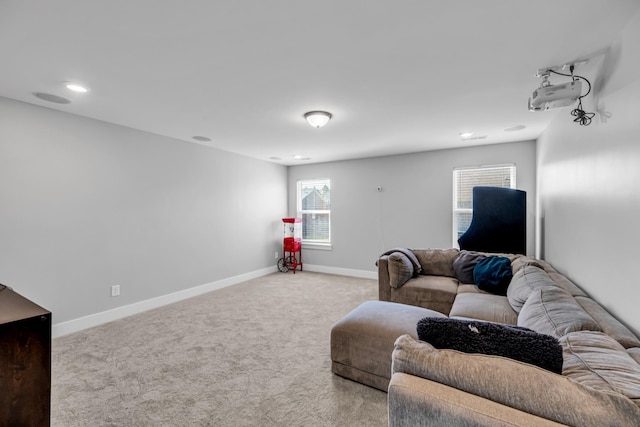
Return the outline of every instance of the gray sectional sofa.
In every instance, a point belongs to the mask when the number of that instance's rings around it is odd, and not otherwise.
[[[378,259],[380,301],[367,302],[354,310],[334,326],[331,337],[332,368],[335,373],[377,388],[388,390],[389,426],[444,425],[448,426],[547,425],[600,426],[640,426],[640,339],[586,293],[544,261],[521,255],[472,253],[453,249],[418,249],[391,251]],[[557,338],[562,348],[562,375],[505,356],[470,353],[444,348],[437,348],[416,338],[416,319],[429,316],[521,326]],[[468,279],[474,257],[500,256],[509,258],[512,276],[505,296],[483,291]]]

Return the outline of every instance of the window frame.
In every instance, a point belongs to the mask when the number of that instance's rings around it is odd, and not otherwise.
[[[331,216],[331,178],[309,178],[307,179],[298,179],[296,182],[296,207],[297,217],[304,219],[302,224],[303,230],[302,243],[304,247],[309,247],[319,249],[332,249]],[[302,209],[302,203],[303,199],[302,190],[304,183],[310,183],[314,186],[318,184],[326,185],[329,190],[329,209]],[[309,214],[314,215],[319,214],[328,216],[328,226],[327,224],[328,237],[326,240],[322,239],[309,239],[304,237],[304,222],[305,214]]]
[[[452,240],[454,248],[459,248],[458,241],[459,236],[458,231],[459,216],[462,214],[471,214],[471,219],[473,216],[473,205],[469,208],[459,208],[457,205],[458,195],[460,188],[460,174],[464,172],[474,172],[485,171],[489,169],[509,169],[510,177],[510,186],[501,188],[507,188],[516,189],[516,184],[517,168],[515,163],[506,163],[504,164],[500,164],[473,166],[457,167],[453,167],[452,210]],[[479,183],[474,186],[484,186],[482,185],[493,186],[489,183]]]

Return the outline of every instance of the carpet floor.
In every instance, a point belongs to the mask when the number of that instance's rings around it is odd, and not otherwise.
[[[55,339],[52,346],[52,427],[95,426],[387,426],[386,394],[332,374],[330,356],[330,326],[363,301],[377,299],[377,282],[373,280],[305,272],[272,274],[133,316]]]

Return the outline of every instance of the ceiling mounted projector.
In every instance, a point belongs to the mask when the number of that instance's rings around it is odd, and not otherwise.
[[[562,70],[569,68],[569,74],[556,71],[559,67],[550,67],[537,70],[536,77],[542,77],[542,81],[539,88],[533,91],[532,95],[528,101],[528,107],[529,111],[544,111],[559,108],[569,107],[577,102],[577,107],[571,110],[571,114],[574,122],[587,127],[591,122],[596,113],[584,111],[582,104],[582,99],[586,97],[591,91],[591,84],[587,78],[573,73],[577,64],[585,64],[587,60],[564,64]],[[551,85],[549,78],[551,74],[572,78],[570,82],[557,85]],[[588,88],[586,93],[582,96],[582,79],[586,82]]]
[[[574,80],[567,83],[556,85],[551,85],[548,80],[548,74],[546,74],[540,87],[534,91],[531,97],[528,101],[528,107],[529,111],[543,111],[560,108],[568,107],[574,104],[581,95],[582,86],[580,80]]]

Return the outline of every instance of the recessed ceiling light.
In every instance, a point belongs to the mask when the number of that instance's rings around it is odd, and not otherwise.
[[[309,157],[304,157],[301,155],[294,155],[293,158],[294,160],[301,161],[306,161],[312,159]]]
[[[278,161],[282,160],[282,158],[276,156],[272,156],[268,158],[271,160]]]
[[[504,131],[509,132],[513,132],[522,130],[526,128],[526,126],[524,125],[518,125],[514,126],[504,129]]]
[[[460,134],[459,132],[459,136],[464,139],[469,138],[473,135],[473,132],[461,132]]]
[[[81,93],[86,93],[90,90],[88,88],[82,85],[75,83],[70,83],[65,83],[65,87],[70,90],[74,92]]]
[[[203,142],[210,142],[211,140],[212,139],[205,136],[193,136],[192,139]]]
[[[68,99],[55,95],[47,93],[38,92],[34,92],[33,95],[38,98],[42,100],[54,103],[61,104],[68,104],[72,102]]]

